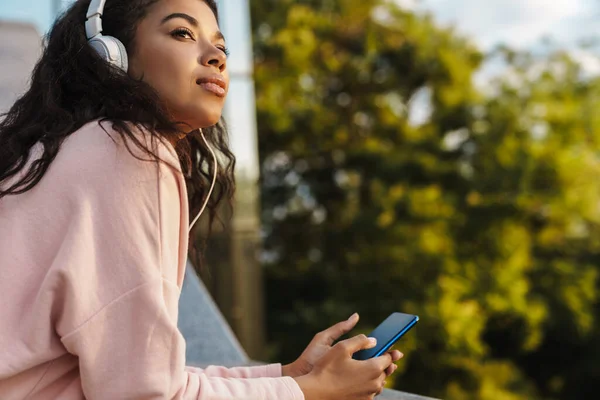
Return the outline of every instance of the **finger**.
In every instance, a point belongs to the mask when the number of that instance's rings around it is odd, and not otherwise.
[[[392,350],[388,352],[391,356],[392,358],[392,362],[395,362],[401,359],[404,355],[404,354],[397,350]]]
[[[377,342],[375,338],[368,338],[363,334],[358,335],[340,342],[335,345],[344,349],[344,352],[349,355],[351,355],[360,350],[372,348],[376,346]]]
[[[395,364],[391,364],[390,367],[389,365],[385,371],[386,376],[390,376],[393,373]]]
[[[380,371],[385,371],[391,364],[392,366],[392,358],[390,354],[389,353],[385,353],[380,356],[367,361],[370,361],[372,367],[375,368]]]
[[[384,389],[386,384],[386,379],[385,381],[386,376],[387,375],[383,374],[379,377],[378,382],[380,382],[380,384],[377,393],[376,391],[376,395],[380,394],[383,390]]]
[[[325,341],[326,345],[332,345],[338,338],[347,333],[353,329],[357,323],[359,319],[359,315],[355,312],[348,320],[340,322],[321,332],[322,336]]]
[[[398,367],[397,365],[393,364],[391,364],[391,365],[387,367],[386,372],[386,376],[389,376],[395,372]]]

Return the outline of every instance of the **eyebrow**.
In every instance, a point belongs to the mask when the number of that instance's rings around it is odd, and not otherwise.
[[[183,19],[190,23],[193,26],[197,28],[199,24],[198,20],[191,16],[187,14],[183,13],[172,13],[162,19],[161,24],[160,22],[161,25],[172,19],[179,18]],[[221,31],[217,31],[213,36],[213,40],[218,40],[220,39],[225,40],[225,38],[222,32]]]

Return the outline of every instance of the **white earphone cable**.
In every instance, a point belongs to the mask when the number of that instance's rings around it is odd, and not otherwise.
[[[200,133],[203,140],[208,149],[212,156],[214,163],[214,172],[211,186],[207,195],[204,203],[202,207],[197,215],[191,224],[190,224],[188,232],[190,232],[192,228],[201,215],[205,209],[207,205],[216,182],[217,174],[218,163],[217,162],[217,158],[214,152],[208,143],[204,136],[202,129],[200,129]]]

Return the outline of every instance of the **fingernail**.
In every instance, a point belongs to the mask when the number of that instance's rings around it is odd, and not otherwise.
[[[372,345],[376,345],[377,343],[377,339],[373,337],[370,337],[369,340]]]
[[[400,352],[399,351],[400,355],[400,358],[404,357],[404,353]]]
[[[355,317],[356,315],[357,317],[357,313],[355,313],[351,315],[348,319],[348,321],[352,321]]]
[[[398,366],[394,364],[393,367],[392,372],[396,370],[398,367]]]

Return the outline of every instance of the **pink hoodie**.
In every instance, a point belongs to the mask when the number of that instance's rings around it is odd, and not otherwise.
[[[115,143],[94,120],[68,137],[40,182],[28,192],[0,199],[0,399],[107,399],[253,399],[305,399],[293,378],[281,377],[281,364],[253,367],[197,369],[185,366],[185,340],[177,329],[178,303],[186,263],[188,246],[188,208],[186,186],[175,151],[171,145],[156,144],[159,156],[177,168],[138,160],[129,153],[119,135],[106,123],[102,124],[111,135]],[[129,147],[140,157],[149,158],[132,143]],[[30,159],[39,157],[41,150],[39,142]],[[140,133],[139,138],[146,141],[150,136]]]

